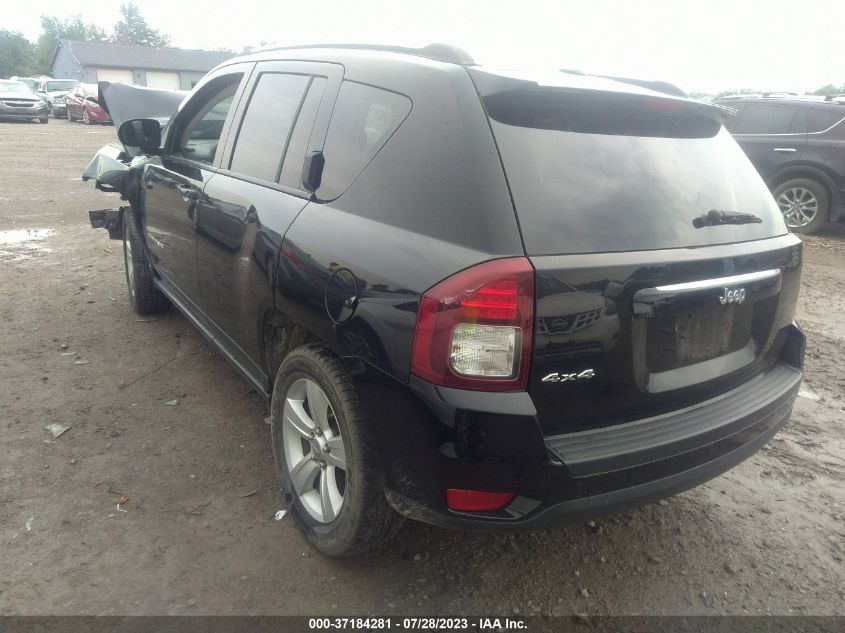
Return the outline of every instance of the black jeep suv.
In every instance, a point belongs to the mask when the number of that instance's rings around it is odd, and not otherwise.
[[[827,101],[795,96],[773,97],[727,97],[716,103],[733,108],[737,111],[736,117],[728,121],[727,126],[772,191],[789,227],[796,232],[809,234],[819,230],[827,220],[836,221],[845,217],[845,98],[831,98]]]
[[[787,421],[802,375],[804,337],[793,321],[803,254],[760,176],[722,125],[723,109],[619,80],[567,73],[524,74],[477,67],[464,52],[442,46],[413,49],[325,46],[267,51],[232,60],[207,74],[161,131],[168,98],[145,91],[119,104],[129,86],[100,86],[110,112],[140,112],[148,98],[150,118],[124,121],[118,133],[126,148],[106,147],[88,169],[101,188],[121,190],[128,207],[91,213],[92,223],[123,239],[130,300],[142,314],[176,305],[271,404],[273,451],[294,519],[315,548],[334,556],[370,549],[396,532],[403,516],[443,526],[501,530],[531,528],[613,512],[682,491],[731,468],[765,444]]]

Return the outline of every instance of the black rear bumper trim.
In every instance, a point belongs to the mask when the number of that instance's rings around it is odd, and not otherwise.
[[[780,362],[771,370],[754,378],[735,389],[710,400],[663,415],[618,425],[545,438],[548,450],[563,463],[574,476],[589,476],[639,466],[680,454],[723,439],[751,426],[783,404],[786,399],[794,397],[802,378],[801,371]]]

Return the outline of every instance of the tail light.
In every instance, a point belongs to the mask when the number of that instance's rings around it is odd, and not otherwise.
[[[460,272],[433,287],[424,294],[420,304],[412,354],[412,372],[430,383],[451,387],[488,391],[518,391],[526,388],[530,361],[534,304],[534,271],[528,259],[522,257],[489,261]]]

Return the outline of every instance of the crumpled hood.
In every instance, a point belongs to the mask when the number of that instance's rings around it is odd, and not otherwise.
[[[186,91],[164,90],[119,83],[100,81],[98,85],[98,103],[111,117],[116,128],[126,121],[133,119],[150,118],[159,120],[164,126],[178,110],[180,104],[189,93]],[[124,147],[130,156],[136,156],[139,148],[129,147]]]

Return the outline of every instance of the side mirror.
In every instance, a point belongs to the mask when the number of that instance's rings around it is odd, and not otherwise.
[[[162,140],[161,125],[156,119],[132,119],[123,123],[118,130],[118,138],[125,146],[138,147],[148,153],[154,154],[159,153]]]
[[[305,159],[302,177],[302,184],[305,190],[314,193],[320,187],[323,170],[325,163],[325,159],[322,151],[316,151],[308,155]]]

